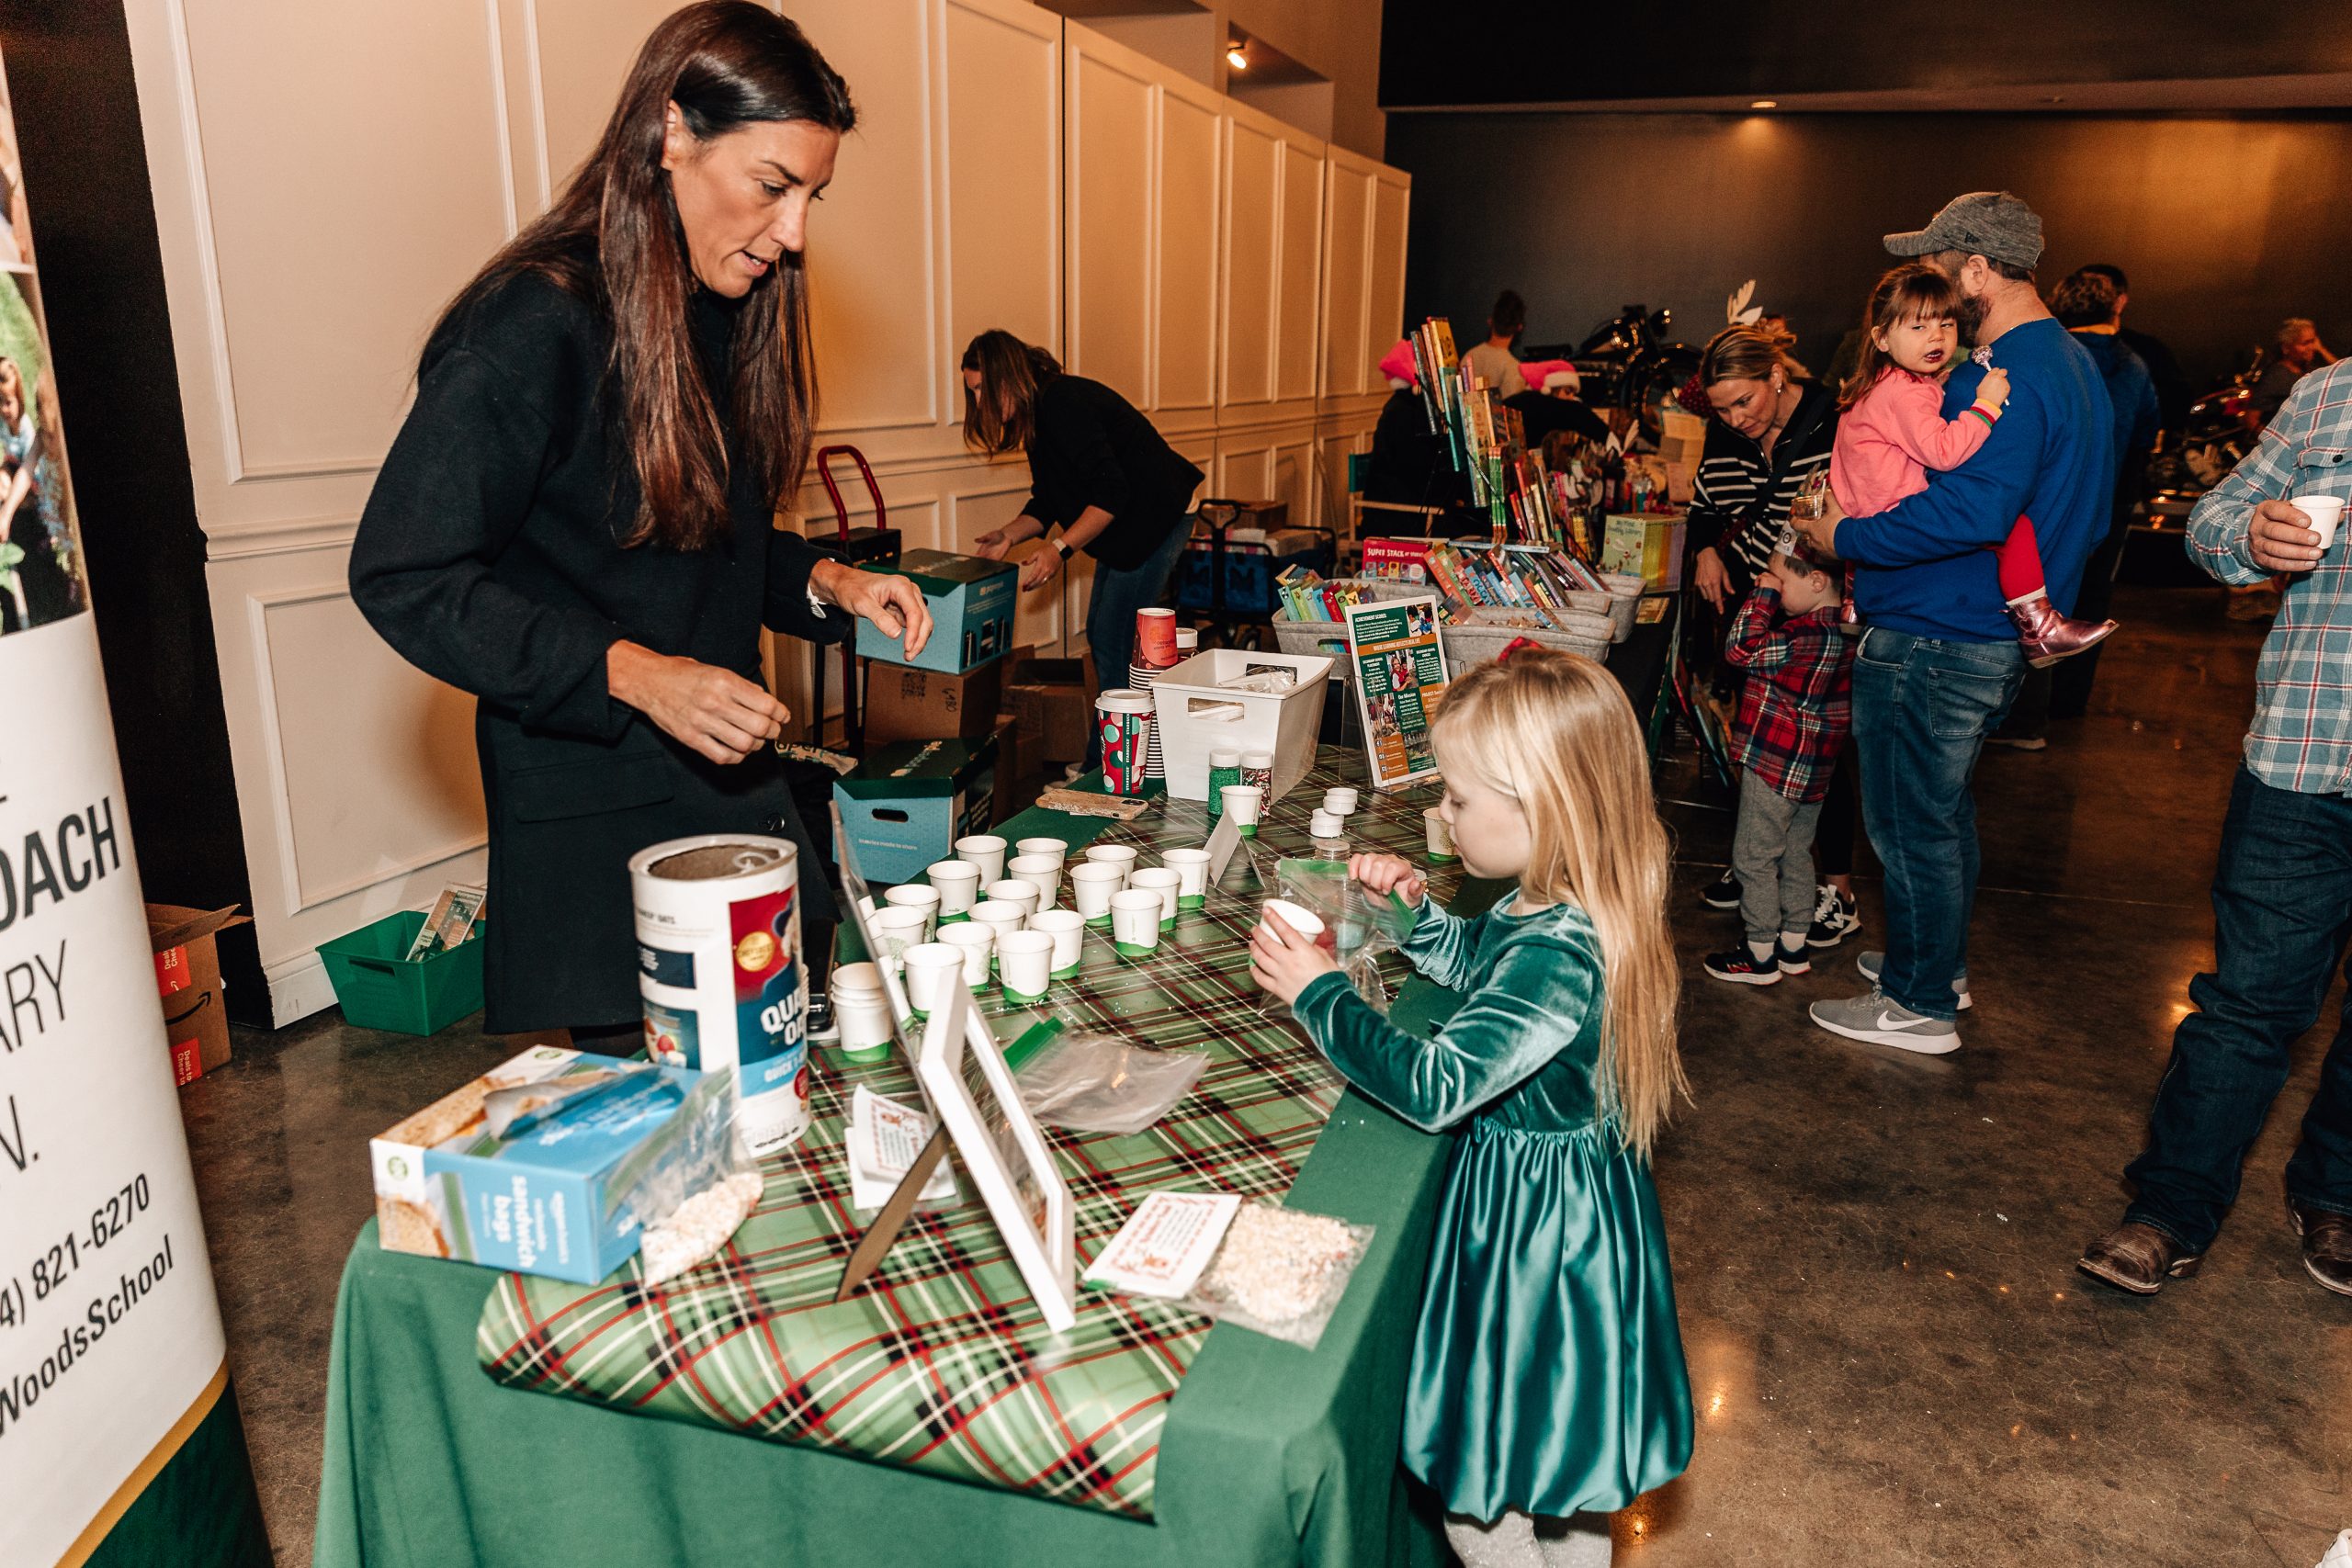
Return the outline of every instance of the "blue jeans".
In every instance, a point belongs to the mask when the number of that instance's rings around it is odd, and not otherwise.
[[[2138,1192],[2125,1218],[2153,1225],[2197,1254],[2210,1246],[2239,1189],[2242,1162],[2289,1075],[2290,1045],[2313,1024],[2352,928],[2352,799],[2288,791],[2263,784],[2242,767],[2233,786],[2211,897],[2215,913],[2216,972],[2198,975],[2189,990],[2197,1010],[2180,1022],[2152,1111],[2147,1147],[2125,1172]],[[2301,1144],[2286,1168],[2287,1194],[2314,1208],[2352,1214],[2352,1006],[2348,1004],[2321,1069],[2320,1084],[2304,1118]]]
[[[1096,563],[1086,627],[1099,686],[1113,690],[1125,685],[1134,656],[1136,612],[1159,605],[1177,560],[1185,547],[1192,531],[1190,515],[1178,520],[1159,547],[1136,568],[1119,570]],[[1091,723],[1083,766],[1090,772],[1100,764],[1100,730]]]
[[[1873,626],[1862,637],[1854,663],[1852,705],[1865,825],[1883,866],[1888,942],[1879,985],[1888,998],[1914,1012],[1948,1021],[1956,1017],[1952,982],[1966,965],[1967,935],[1979,874],[1979,853],[1971,779],[1985,736],[1995,728],[2017,693],[2026,666],[2017,644],[1931,639]]]

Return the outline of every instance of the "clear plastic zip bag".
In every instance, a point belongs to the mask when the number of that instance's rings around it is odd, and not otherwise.
[[[1317,1343],[1375,1233],[1374,1227],[1289,1209],[1267,1200],[1241,1204],[1205,1269],[1180,1303],[1184,1308],[1312,1350]]]
[[[1016,1079],[1023,1101],[1038,1121],[1073,1132],[1128,1135],[1148,1130],[1190,1093],[1208,1064],[1208,1054],[1199,1050],[1160,1051],[1101,1032],[1076,1032],[1064,1030],[1038,1048],[1017,1069]]]

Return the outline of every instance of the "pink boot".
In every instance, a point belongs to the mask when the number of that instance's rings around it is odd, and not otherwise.
[[[2042,669],[2098,644],[2118,628],[2115,621],[2092,622],[2059,614],[2042,591],[2007,604],[2007,614],[2018,630],[2019,644],[2030,665]]]

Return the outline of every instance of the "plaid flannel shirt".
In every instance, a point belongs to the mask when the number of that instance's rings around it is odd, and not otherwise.
[[[1838,610],[1830,605],[1775,623],[1781,605],[1778,591],[1759,585],[1742,602],[1724,646],[1725,661],[1748,672],[1732,731],[1731,754],[1736,764],[1758,774],[1775,793],[1803,803],[1817,802],[1826,796],[1832,767],[1850,728],[1851,641],[1838,629]]]
[[[2292,577],[2258,662],[2256,712],[2243,748],[2245,766],[2264,784],[2301,793],[2352,795],[2352,547],[2339,540],[2314,570]],[[2255,450],[2195,506],[2186,543],[2191,560],[2223,583],[2248,586],[2274,575],[2252,558],[2249,532],[2255,508],[2262,502],[2310,494],[2352,498],[2352,361],[2343,361],[2302,378],[2267,426]]]

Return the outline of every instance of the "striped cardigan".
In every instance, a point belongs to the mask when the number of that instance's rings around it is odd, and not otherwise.
[[[1767,565],[1788,524],[1791,501],[1815,471],[1826,473],[1839,421],[1832,401],[1834,392],[1817,385],[1801,383],[1804,394],[1786,428],[1797,429],[1818,411],[1818,418],[1796,441],[1778,443],[1769,461],[1754,441],[1716,420],[1710,420],[1688,516],[1688,545],[1691,552],[1709,547],[1721,547],[1742,586]]]

